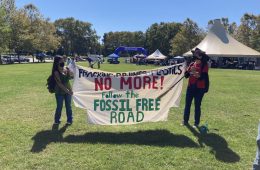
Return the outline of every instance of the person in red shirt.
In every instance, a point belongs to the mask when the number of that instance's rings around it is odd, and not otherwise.
[[[193,98],[194,99],[195,109],[195,121],[194,126],[197,127],[199,126],[201,114],[201,103],[204,95],[208,90],[209,85],[208,72],[208,64],[207,62],[209,58],[205,53],[198,48],[191,52],[193,53],[193,58],[194,62],[191,63],[187,69],[185,73],[185,78],[189,78],[187,90],[186,95],[184,114],[182,125],[188,125],[188,123],[190,115],[190,110],[192,102]]]

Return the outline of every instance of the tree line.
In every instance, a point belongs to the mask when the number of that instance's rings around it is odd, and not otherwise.
[[[125,31],[119,32],[109,32],[104,34],[102,38],[102,42],[99,41],[100,38],[97,34],[91,23],[75,19],[72,17],[63,19],[59,19],[53,22],[43,16],[35,5],[31,4],[26,5],[18,10],[15,5],[15,0],[0,0],[0,54],[6,53],[27,54],[33,55],[42,52],[47,52],[53,55],[59,54],[72,55],[102,54],[106,56],[112,53],[119,46],[138,46],[146,48],[150,54],[158,48],[163,54],[171,56],[181,55],[196,46],[205,36],[207,32],[199,27],[197,23],[188,18],[183,23],[173,22],[168,22],[154,23],[144,32],[140,31],[132,32]],[[228,18],[221,18],[223,24],[227,31],[236,39],[246,45],[256,50],[260,51],[260,15],[244,14],[241,18],[240,26],[235,23],[229,23]],[[207,24],[213,24],[212,19]]]
[[[43,52],[47,52],[53,55],[59,54],[60,55],[72,55],[77,54],[82,55],[90,53],[101,53],[101,45],[99,42],[99,38],[93,28],[91,23],[77,20],[71,17],[72,18],[59,19],[53,22],[51,22],[49,18],[45,18],[40,12],[38,8],[32,4],[25,5],[22,9],[17,9],[15,5],[15,0],[0,0],[0,54],[7,53],[12,54],[14,53],[19,55],[22,54],[29,54],[33,56],[33,60],[35,54]]]

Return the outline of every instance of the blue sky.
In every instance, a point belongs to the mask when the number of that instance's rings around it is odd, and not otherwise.
[[[213,1],[209,0],[16,0],[16,4],[18,8],[23,7],[25,4],[32,3],[36,5],[44,16],[44,17],[48,17],[53,21],[60,18],[73,17],[80,20],[92,23],[94,28],[99,36],[103,36],[104,32],[115,31],[144,31],[152,24],[158,22],[183,22],[187,17],[198,23],[201,28],[205,29],[209,20],[224,17],[228,17],[230,22],[235,22],[239,24],[241,16],[245,13],[251,13],[256,15],[260,14],[260,0],[217,0]]]

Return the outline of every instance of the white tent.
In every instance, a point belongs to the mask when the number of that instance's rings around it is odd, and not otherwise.
[[[213,56],[220,57],[260,57],[260,53],[257,51],[248,47],[241,43],[236,40],[227,33],[225,29],[221,23],[219,19],[215,20],[214,19],[214,23],[208,33],[206,37],[193,49],[198,48],[199,48],[204,51],[210,56],[215,57]],[[189,51],[185,53],[184,52],[183,56],[190,56],[192,55],[191,51]]]
[[[185,58],[181,56],[178,56],[174,57],[174,59],[183,59]]]
[[[163,60],[167,58],[167,56],[163,55],[157,48],[157,50],[146,58],[148,60]]]
[[[147,56],[143,54],[137,54],[132,57],[134,58],[146,58]]]

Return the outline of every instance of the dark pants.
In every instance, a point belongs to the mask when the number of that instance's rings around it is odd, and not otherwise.
[[[60,122],[61,113],[62,113],[63,104],[63,100],[65,100],[65,104],[67,117],[67,122],[72,122],[73,117],[72,117],[71,100],[71,95],[67,94],[61,95],[63,94],[55,94],[57,106],[55,114],[55,121],[56,123]]]
[[[186,102],[184,112],[184,123],[188,123],[190,115],[190,110],[193,98],[194,98],[195,102],[195,125],[199,125],[200,121],[201,111],[201,104],[204,94],[204,90],[193,86],[189,86],[187,89],[186,96]]]

